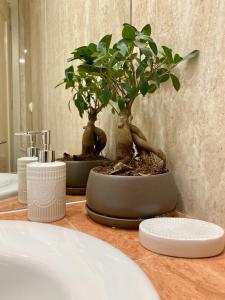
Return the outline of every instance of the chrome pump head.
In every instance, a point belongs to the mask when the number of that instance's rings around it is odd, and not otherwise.
[[[14,134],[17,136],[24,136],[29,137],[29,141],[30,145],[31,146],[27,147],[27,156],[30,157],[38,157],[39,150],[40,149],[36,147],[36,134],[31,131],[26,131],[28,132],[16,133]]]
[[[55,151],[51,150],[50,149],[50,131],[48,130],[42,130],[40,133],[42,136],[43,145],[43,149],[39,151],[38,161],[41,162],[54,162],[55,160]]]

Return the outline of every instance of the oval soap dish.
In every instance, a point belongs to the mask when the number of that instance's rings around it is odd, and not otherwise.
[[[195,219],[183,218],[160,217],[144,220],[139,227],[139,241],[147,249],[157,253],[170,256],[190,258],[201,258],[214,256],[220,254],[223,250],[225,245],[224,232],[223,228],[215,224]]]

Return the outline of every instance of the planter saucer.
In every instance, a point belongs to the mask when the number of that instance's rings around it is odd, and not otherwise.
[[[69,195],[85,195],[87,182],[90,170],[95,167],[100,166],[107,162],[104,160],[91,160],[87,161],[65,161],[66,165],[66,194]]]
[[[77,188],[73,187],[74,188],[68,187],[66,187],[66,195],[85,195],[86,191],[86,190],[85,186],[84,188],[82,187],[78,188],[77,186]]]
[[[92,219],[98,223],[108,226],[113,227],[115,227],[127,229],[137,229],[139,225],[144,219],[130,219],[111,217],[107,216],[97,213],[92,210],[86,205],[86,208],[87,212],[91,219]]]

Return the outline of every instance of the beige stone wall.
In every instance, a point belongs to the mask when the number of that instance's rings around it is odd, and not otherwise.
[[[133,0],[133,9],[132,14],[133,24],[140,27],[148,22],[152,24],[153,37],[162,45],[167,45],[177,50],[179,54],[184,54],[194,49],[200,49],[200,56],[198,60],[189,64],[185,64],[176,72],[180,75],[182,87],[178,93],[171,88],[171,84],[166,84],[162,89],[151,96],[140,99],[135,108],[135,122],[142,127],[153,144],[161,147],[167,154],[170,165],[173,171],[180,194],[179,208],[183,210],[189,215],[212,221],[225,226],[225,91],[225,56],[224,52],[225,40],[225,28],[224,24],[225,8],[225,1],[197,0],[184,1],[180,0]]]

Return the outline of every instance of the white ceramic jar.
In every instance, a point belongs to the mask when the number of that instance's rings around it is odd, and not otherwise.
[[[29,142],[30,144],[28,148],[27,146],[27,155],[26,157],[18,158],[17,161],[18,183],[18,201],[23,204],[27,204],[27,176],[26,172],[28,164],[34,162],[38,160],[38,153],[39,149],[36,146],[36,133],[35,133],[31,131],[26,131],[28,132],[15,133],[16,136],[23,136],[27,138],[29,138]]]
[[[22,157],[17,160],[17,164],[18,180],[18,201],[23,204],[26,204],[27,202],[27,173],[26,175],[27,169],[27,165],[30,163],[37,161],[39,159],[36,157]]]
[[[28,219],[32,221],[43,222],[50,222],[55,221],[61,219],[65,216],[65,201],[66,179],[66,166],[64,162],[54,161],[56,162],[36,162],[32,163],[27,166],[27,195],[28,215]]]

